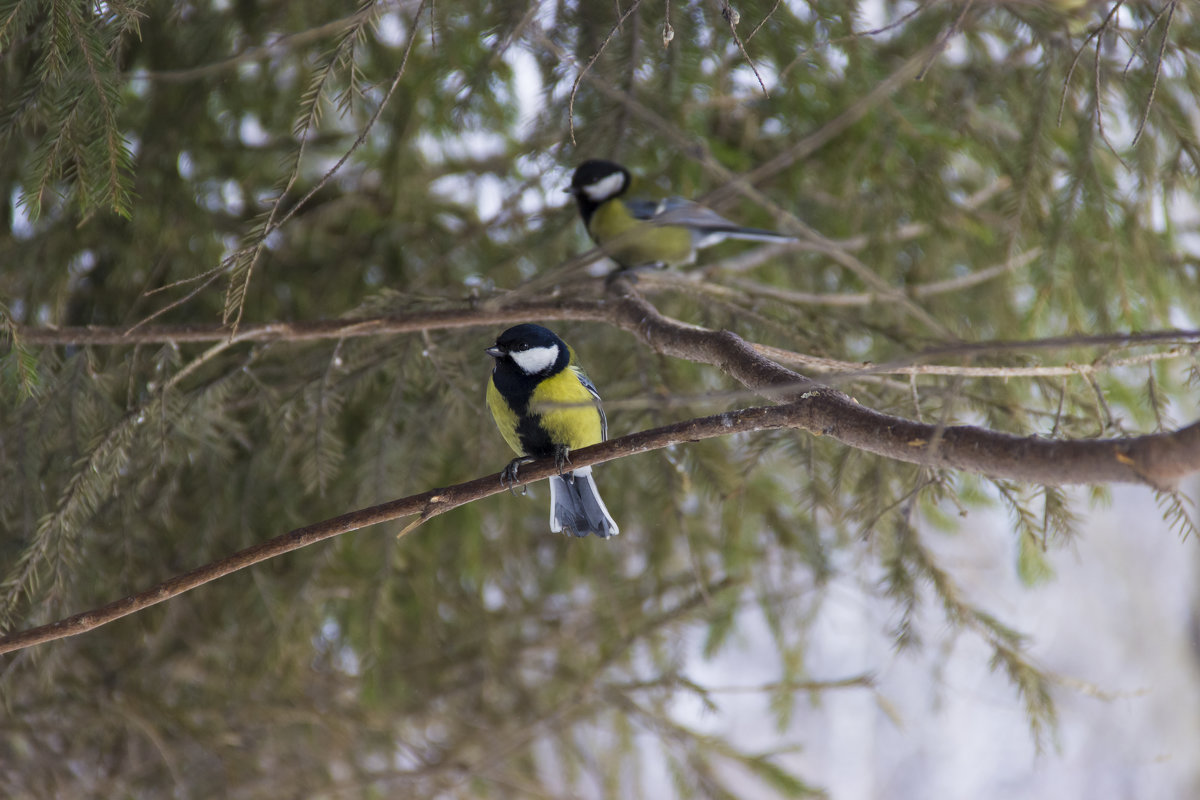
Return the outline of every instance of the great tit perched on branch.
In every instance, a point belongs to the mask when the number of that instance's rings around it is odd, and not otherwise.
[[[516,480],[519,466],[541,457],[554,456],[560,474],[550,477],[551,500],[550,527],[553,532],[565,531],[581,538],[591,533],[605,539],[620,532],[599,494],[589,466],[565,472],[569,451],[605,441],[607,434],[607,423],[597,390],[577,362],[574,351],[552,331],[535,324],[521,324],[504,331],[486,352],[496,360],[486,395],[487,404],[504,439],[518,455],[502,472],[502,483],[510,484]]]
[[[729,238],[770,242],[794,241],[795,237],[767,230],[742,227],[703,206],[680,197],[671,197],[660,201],[624,196],[630,187],[631,174],[624,166],[606,160],[587,160],[575,170],[568,192],[575,197],[584,224],[592,240],[623,268],[631,269],[649,266],[661,267],[691,264],[695,259],[697,251]]]

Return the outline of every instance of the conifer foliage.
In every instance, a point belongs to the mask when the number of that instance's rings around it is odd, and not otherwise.
[[[0,623],[9,634],[105,604],[310,522],[498,471],[510,458],[483,405],[488,346],[510,321],[545,321],[573,345],[604,397],[612,436],[780,399],[704,345],[672,343],[612,311],[626,292],[686,333],[732,331],[761,357],[851,396],[860,408],[933,426],[926,448],[953,447],[954,425],[1065,442],[1160,433],[1183,449],[1195,418],[1200,312],[1194,202],[1199,186],[1200,13],[1188,3],[1058,2],[546,2],[367,0],[356,8],[312,0],[213,2],[8,0],[0,11]],[[409,530],[401,519],[281,556],[85,634],[0,656],[0,794],[10,797],[547,797],[800,796],[821,790],[781,753],[752,752],[677,715],[680,699],[713,702],[691,664],[740,645],[739,622],[760,618],[773,638],[779,679],[763,689],[780,731],[824,691],[870,691],[869,676],[812,676],[808,637],[834,579],[855,571],[900,622],[888,632],[902,648],[923,646],[917,618],[930,612],[986,645],[1039,738],[1055,725],[1052,683],[1025,654],[1021,623],[977,604],[928,542],[990,507],[1009,511],[1019,574],[1028,584],[1052,579],[1056,549],[1076,534],[1084,494],[1021,479],[1022,462],[963,470],[888,457],[833,425],[822,431],[767,430],[615,459],[596,471],[623,534],[610,542],[558,539],[545,525],[545,487],[478,500]],[[627,163],[645,192],[696,197],[742,223],[796,234],[797,246],[721,244],[693,268],[604,281],[564,189],[574,165],[591,156]],[[1166,526],[1194,534],[1195,515],[1178,485],[1121,458],[1158,492]]]

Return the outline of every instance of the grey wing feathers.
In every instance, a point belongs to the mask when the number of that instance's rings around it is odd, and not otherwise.
[[[719,228],[736,229],[736,224],[706,207],[681,197],[675,196],[658,201],[639,198],[628,199],[625,203],[632,216],[640,220],[652,221],[656,224],[669,224],[703,229],[710,228]]]
[[[672,197],[663,201],[653,219],[656,224],[684,226],[704,230],[736,230],[739,226],[707,207],[679,197]]]
[[[637,199],[626,201],[632,215],[638,219],[650,221],[655,224],[679,226],[691,228],[702,240],[706,233],[714,235],[711,244],[727,237],[765,241],[793,241],[794,237],[768,230],[743,227],[704,206],[681,197],[671,197],[660,201]]]
[[[572,364],[571,368],[576,374],[584,387],[595,400],[595,405],[600,416],[602,433],[602,440],[607,440],[607,420],[601,402],[600,396],[596,388],[582,368]]]

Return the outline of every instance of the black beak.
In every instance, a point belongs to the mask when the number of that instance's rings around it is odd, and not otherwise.
[[[494,358],[502,357],[505,353],[499,346],[493,346],[486,349],[485,352],[490,356]]]

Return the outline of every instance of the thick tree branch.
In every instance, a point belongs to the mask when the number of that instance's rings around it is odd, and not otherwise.
[[[793,380],[785,391],[796,396],[791,403],[767,407],[755,407],[685,421],[621,437],[571,453],[572,465],[582,467],[684,443],[733,434],[781,428],[797,428],[816,432],[830,417],[845,416],[825,432],[841,441],[900,460],[969,469],[986,461],[988,474],[1050,484],[1105,481],[1146,482],[1146,476],[1170,473],[1178,464],[1200,462],[1200,423],[1173,433],[1112,440],[1061,441],[999,434],[968,427],[944,428],[936,451],[928,445],[934,427],[880,414],[861,407],[845,395],[807,382],[804,390]],[[255,564],[341,534],[412,515],[421,515],[402,535],[424,521],[465,504],[503,492],[498,473],[448,487],[434,489],[301,527],[96,609],[0,638],[0,654],[84,633]],[[748,346],[737,335],[694,330],[710,338],[690,342],[691,331],[668,331],[652,322],[641,322],[645,335],[657,337],[664,347],[725,361],[726,355],[740,362],[734,371],[752,381],[778,387],[772,381],[793,373],[761,358],[745,359]],[[544,479],[557,471],[550,457],[522,466],[518,486]],[[1031,462],[1038,477],[1029,478]]]
[[[1169,433],[1118,439],[1064,441],[1033,436],[1021,437],[970,426],[938,426],[884,414],[864,407],[846,394],[823,386],[760,355],[752,345],[730,331],[717,332],[684,324],[660,315],[652,305],[629,292],[613,308],[617,324],[635,334],[660,353],[716,366],[755,392],[781,402],[803,401],[804,420],[798,427],[865,451],[907,462],[980,473],[993,477],[1049,485],[1120,482],[1143,483],[1161,490],[1172,490],[1179,478],[1200,470],[1200,422]]]
[[[401,317],[246,325],[235,334],[233,341],[298,341],[507,324],[537,319],[610,322],[630,332],[659,353],[715,366],[754,392],[781,403],[806,398],[807,417],[799,427],[865,451],[906,462],[971,471],[995,477],[1044,484],[1124,482],[1144,483],[1159,489],[1172,489],[1180,477],[1200,471],[1200,425],[1195,424],[1167,434],[1125,439],[1069,441],[1015,436],[969,426],[938,427],[866,409],[848,396],[773,362],[736,334],[702,328],[668,318],[633,291],[627,281],[618,278],[607,297],[586,299],[524,300],[507,306],[504,295],[474,306],[411,313]],[[229,328],[211,326],[155,326],[133,330],[127,337],[115,329],[17,329],[16,337],[26,344],[72,341],[93,344],[214,341],[229,336]],[[1062,338],[1023,343],[955,344],[929,354],[969,355],[981,352],[1090,344],[1131,344],[1196,341],[1197,331],[1169,331],[1152,333]],[[865,368],[865,372],[885,372],[897,364]]]
[[[255,564],[341,534],[419,513],[419,523],[465,504],[503,492],[498,473],[448,487],[434,489],[301,527],[190,571],[145,590],[87,612],[0,638],[0,653],[10,652],[50,641],[84,633]],[[686,421],[621,437],[571,453],[571,464],[580,467],[684,443],[726,435],[798,425],[803,416],[799,405],[783,405],[761,408],[751,408]],[[521,466],[518,486],[547,478],[557,470],[552,457]]]
[[[865,408],[842,392],[823,386],[766,358],[734,332],[709,330],[670,319],[632,291],[627,281],[617,280],[611,297],[599,300],[522,303],[514,308],[454,309],[384,319],[244,326],[234,340],[306,339],[349,336],[495,324],[539,318],[606,321],[627,330],[659,353],[715,366],[759,394],[782,404],[774,407],[746,409],[688,421],[616,439],[572,454],[573,464],[583,466],[681,443],[741,432],[791,427],[830,437],[851,447],[906,462],[978,472],[994,477],[1051,485],[1078,483],[1133,482],[1169,490],[1181,476],[1200,471],[1200,422],[1172,432],[1120,439],[1068,441],[1010,435],[970,426],[941,427],[884,414]],[[345,532],[419,513],[421,522],[455,507],[502,491],[496,475],[441,489],[436,489],[300,528],[101,608],[0,639],[0,653],[84,632],[253,564]],[[169,328],[178,341],[209,341],[229,335],[227,328]],[[522,468],[521,484],[548,477],[555,468],[549,459]],[[164,335],[162,327],[137,330],[134,336]],[[27,343],[36,340],[25,330],[20,335]]]

